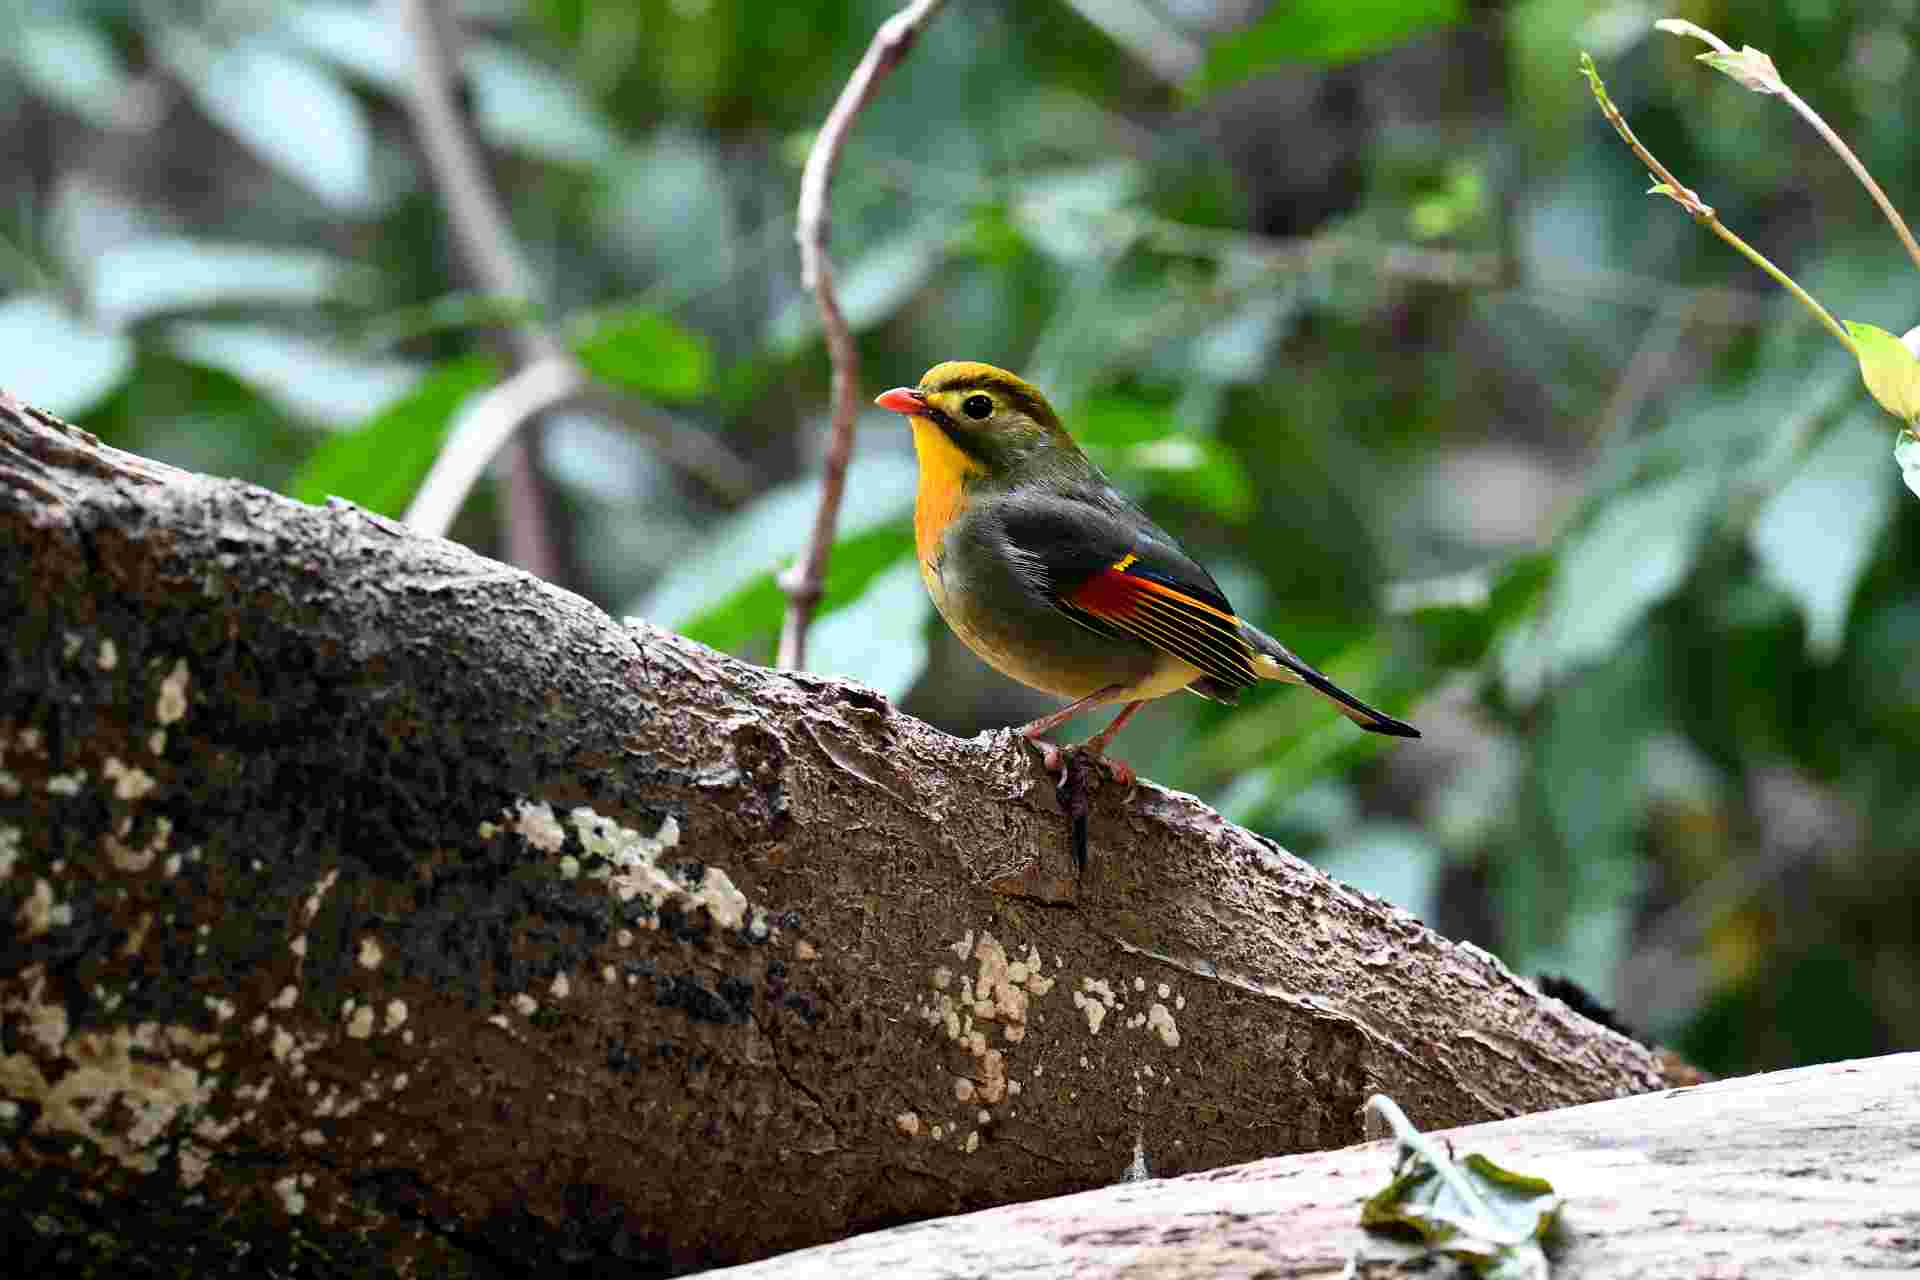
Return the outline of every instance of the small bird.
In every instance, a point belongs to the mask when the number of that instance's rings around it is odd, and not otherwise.
[[[1227,704],[1262,679],[1301,683],[1321,694],[1364,730],[1401,737],[1420,737],[1415,727],[1364,704],[1268,635],[1238,617],[1214,579],[1138,506],[1118,492],[1072,440],[1039,390],[1015,375],[985,363],[957,361],[935,365],[914,388],[900,387],[878,396],[875,404],[908,417],[919,462],[914,534],[922,578],[937,610],[962,641],[992,668],[1070,703],[1016,730],[1042,747],[1049,772],[1063,772],[1061,754],[1041,736],[1092,706],[1123,703],[1115,719],[1080,748],[1126,786],[1134,785],[1133,770],[1103,754],[1113,738],[1144,702],[1184,689]]]

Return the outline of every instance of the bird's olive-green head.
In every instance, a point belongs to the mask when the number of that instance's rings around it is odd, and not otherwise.
[[[1036,388],[1012,373],[982,362],[948,361],[929,369],[916,388],[888,392],[877,401],[884,407],[930,421],[966,459],[990,475],[1004,475],[1026,463],[1062,454],[1078,460],[1080,452],[1043,396]]]

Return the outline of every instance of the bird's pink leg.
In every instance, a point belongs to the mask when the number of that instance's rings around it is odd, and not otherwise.
[[[1112,739],[1144,704],[1144,700],[1135,700],[1127,703],[1106,728],[1089,739],[1081,749],[1089,755],[1100,760],[1114,779],[1126,786],[1131,794],[1137,783],[1137,775],[1130,765],[1123,761],[1106,757],[1104,753]]]
[[[1058,745],[1045,740],[1044,736],[1063,723],[1091,707],[1107,701],[1127,687],[1116,684],[1103,687],[1055,711],[1019,727],[1016,731],[1019,735],[1035,743],[1043,753],[1043,764],[1049,773],[1059,775],[1064,770]],[[1130,713],[1123,711],[1122,718]]]

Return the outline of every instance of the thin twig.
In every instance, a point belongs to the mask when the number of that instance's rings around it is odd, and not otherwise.
[[[480,152],[469,131],[455,95],[457,77],[450,18],[434,0],[393,0],[396,23],[412,53],[406,107],[422,145],[432,182],[446,204],[448,218],[465,263],[485,293],[529,302],[539,297],[534,278],[517,252],[507,220],[489,181]],[[540,484],[507,482],[503,487],[509,543],[520,566],[542,577],[554,577],[559,567]],[[506,339],[522,369],[538,366],[545,360],[570,358],[558,342],[535,325],[507,328]],[[520,440],[508,452],[505,463],[509,473],[534,469],[533,451]],[[465,460],[455,469],[471,487],[493,456],[491,452],[476,460]],[[495,445],[495,452],[517,438],[521,421],[513,421]],[[439,490],[435,504],[450,502],[456,512],[468,488],[454,494]]]
[[[1701,200],[1697,193],[1683,184],[1641,143],[1609,96],[1590,56],[1583,52],[1580,57],[1580,66],[1605,117],[1654,177],[1656,184],[1650,193],[1663,194],[1674,200],[1696,220],[1765,272],[1810,310],[1851,354],[1856,354],[1853,339],[1825,308],[1783,271],[1721,223],[1713,207]]]
[[[526,472],[505,484],[510,542],[517,563],[542,576],[553,576],[557,561],[531,454],[518,430],[533,416],[595,391],[592,379],[557,335],[539,321],[540,285],[521,254],[454,92],[457,76],[447,15],[435,0],[394,0],[396,21],[413,49],[413,70],[407,104],[435,186],[443,198],[462,259],[487,300],[524,308],[517,322],[503,330],[524,381],[518,391],[491,398],[485,411],[476,403],[449,437],[444,453],[459,447],[486,448],[482,457],[437,461],[428,483],[410,509],[431,515],[435,534],[443,533],[496,452],[506,450],[509,473]],[[658,414],[635,414],[609,396],[600,402],[654,444],[660,455],[729,500],[738,501],[752,491],[753,471],[717,439]],[[510,408],[522,415],[508,422],[497,415]],[[529,387],[546,389],[545,397],[526,394]]]
[[[1745,52],[1763,65],[1767,74],[1766,87],[1760,88],[1740,76],[1734,78],[1748,88],[1782,97],[1819,135],[1842,160],[1875,201],[1916,265],[1920,267],[1920,246],[1904,219],[1853,151],[1810,105],[1780,77],[1770,57],[1749,47]],[[1654,25],[1675,34],[1691,35],[1709,44],[1720,54],[1728,58],[1741,58],[1722,38],[1696,24],[1680,20],[1665,20]]]
[[[577,362],[563,354],[559,357],[533,361],[464,405],[426,477],[405,513],[404,524],[429,536],[444,537],[471,490],[492,459],[525,422],[568,401],[583,389],[583,372]]]
[[[857,349],[835,293],[828,241],[830,228],[828,194],[839,152],[854,122],[884,76],[905,57],[922,28],[939,9],[945,0],[916,0],[883,22],[838,98],[810,150],[802,176],[796,227],[804,283],[815,295],[833,368],[831,426],[823,468],[821,498],[809,544],[802,559],[779,577],[788,600],[778,653],[779,666],[794,668],[804,665],[806,633],[822,591],[841,502],[858,406],[859,361]]]

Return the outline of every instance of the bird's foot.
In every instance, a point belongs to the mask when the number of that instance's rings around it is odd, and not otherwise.
[[[1088,858],[1088,828],[1093,799],[1099,784],[1095,771],[1104,772],[1108,778],[1127,788],[1123,803],[1131,800],[1137,789],[1137,772],[1125,762],[1105,755],[1101,744],[1091,743],[1064,749],[1054,743],[1038,737],[1028,737],[1041,752],[1043,765],[1056,782],[1056,800],[1070,819],[1072,852],[1077,871],[1084,873]]]
[[[1096,764],[1105,771],[1109,778],[1127,789],[1127,799],[1131,799],[1138,786],[1138,774],[1127,762],[1106,755],[1098,748],[1087,744],[1063,749],[1058,745],[1044,738],[1028,738],[1041,751],[1043,768],[1056,779],[1056,786],[1064,786],[1067,780],[1070,758],[1082,759],[1089,765]]]

